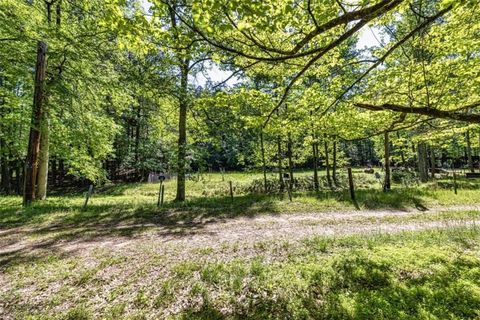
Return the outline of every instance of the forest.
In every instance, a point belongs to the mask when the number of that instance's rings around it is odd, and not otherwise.
[[[0,319],[478,319],[480,315],[480,204],[480,2],[473,0],[0,0]]]

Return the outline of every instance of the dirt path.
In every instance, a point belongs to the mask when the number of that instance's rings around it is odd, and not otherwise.
[[[0,231],[0,256],[36,250],[53,250],[68,253],[89,251],[98,248],[119,249],[134,248],[139,244],[147,244],[178,245],[189,248],[216,247],[234,243],[249,244],[263,241],[276,240],[296,241],[313,236],[336,236],[363,233],[390,233],[437,228],[445,228],[462,225],[480,223],[480,219],[445,220],[434,216],[443,212],[474,211],[480,212],[480,206],[454,206],[423,211],[400,211],[396,210],[368,211],[352,211],[325,213],[298,213],[270,215],[263,215],[230,219],[214,219],[184,223],[180,221],[173,225],[151,224],[110,226],[100,225],[86,231],[81,228],[69,227],[67,231],[63,230],[59,235],[57,226],[49,228],[39,237],[36,229],[26,228],[18,228]],[[122,235],[123,230],[146,230],[128,235]],[[113,236],[112,231],[118,232]]]

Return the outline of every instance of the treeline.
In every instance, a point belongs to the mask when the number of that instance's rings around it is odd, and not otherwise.
[[[2,193],[23,193],[25,204],[45,198],[48,190],[72,188],[109,181],[145,181],[150,172],[167,172],[177,176],[177,201],[186,199],[185,181],[189,172],[236,170],[276,171],[281,184],[294,177],[295,169],[310,169],[317,188],[319,170],[326,170],[328,185],[336,184],[338,173],[345,166],[383,166],[385,191],[389,189],[391,167],[401,167],[416,172],[421,181],[427,181],[437,169],[466,168],[472,172],[479,162],[479,46],[480,17],[476,2],[382,0],[353,6],[336,1],[309,1],[177,0],[127,1],[105,0],[5,0],[0,3],[0,183]],[[376,30],[377,42],[364,49],[359,45],[360,34],[369,28]]]

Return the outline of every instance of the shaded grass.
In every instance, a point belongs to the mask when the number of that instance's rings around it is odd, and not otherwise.
[[[18,318],[43,319],[130,319],[134,318],[213,319],[473,319],[479,318],[480,292],[480,229],[472,227],[401,233],[396,235],[376,234],[367,236],[315,237],[305,240],[299,245],[277,242],[257,248],[257,255],[249,259],[217,260],[218,252],[208,250],[197,256],[172,264],[151,256],[147,259],[133,256],[122,257],[122,253],[97,251],[95,264],[72,257],[64,258],[51,257],[28,265],[10,267],[5,271],[14,285],[14,290],[0,297]],[[20,292],[34,283],[37,294],[47,289],[51,296],[35,305],[27,302]],[[156,278],[150,272],[160,267],[167,267],[172,271]],[[110,268],[116,268],[118,274],[128,272],[129,276],[120,281],[115,274],[105,277]],[[271,252],[273,246],[284,250],[282,255],[272,259]],[[109,288],[109,293],[102,293],[102,288]]]

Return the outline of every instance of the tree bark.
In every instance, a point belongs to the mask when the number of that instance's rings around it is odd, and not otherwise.
[[[383,191],[386,192],[391,190],[391,182],[390,161],[390,144],[389,133],[387,130],[384,134],[384,152],[385,172],[385,176],[383,188]]]
[[[292,141],[291,134],[289,131],[288,135],[287,150],[288,161],[289,169],[290,181],[289,188],[292,189],[293,187],[294,182],[293,167],[293,152],[292,147],[293,143]]]
[[[184,62],[181,66],[181,80],[179,106],[180,109],[179,114],[179,131],[178,148],[177,171],[177,191],[175,200],[181,202],[185,201],[185,188],[186,172],[185,174],[186,166],[186,133],[187,111],[188,103],[187,99],[188,81],[188,62]]]
[[[434,147],[432,146],[430,146],[430,162],[431,178],[434,179],[435,179],[436,162],[435,151]]]
[[[41,133],[39,155],[39,159],[37,180],[36,199],[39,200],[45,200],[47,192],[49,157],[49,125],[48,116],[46,110],[47,106],[44,107],[44,112],[42,112],[41,127]]]
[[[390,110],[392,111],[410,114],[416,114],[428,116],[434,118],[440,118],[453,120],[462,121],[470,123],[480,123],[480,114],[469,113],[463,112],[466,110],[472,109],[480,106],[480,101],[471,104],[458,107],[456,110],[450,111],[445,111],[427,107],[418,107],[412,108],[412,107],[393,104],[386,103],[381,105],[376,105],[361,103],[356,103],[355,106],[373,111],[377,111]]]
[[[284,191],[285,185],[283,177],[283,171],[282,154],[281,139],[279,135],[277,137],[277,147],[278,165],[279,179],[280,187],[280,191]]]
[[[470,130],[467,130],[465,138],[466,138],[466,141],[467,161],[470,172],[475,172],[474,167],[472,155],[471,141],[470,136]]]
[[[264,143],[263,130],[261,130],[260,135],[261,148],[262,164],[263,171],[264,187],[264,192],[267,193],[267,174],[266,167],[265,152]]]
[[[421,182],[426,182],[428,181],[427,162],[427,156],[426,143],[424,142],[419,142],[417,148],[417,157],[418,169],[419,177]]]
[[[334,140],[333,145],[333,163],[332,170],[333,182],[335,186],[337,186],[339,185],[337,175],[337,142],[338,141]]]
[[[324,141],[324,145],[325,159],[326,173],[327,181],[329,188],[332,188],[332,181],[330,171],[329,154],[328,147],[328,143],[325,134]]]
[[[29,139],[27,156],[26,160],[23,205],[28,206],[31,202],[35,200],[35,191],[37,179],[37,170],[40,145],[40,124],[44,99],[44,88],[46,71],[47,53],[48,47],[45,42],[39,41],[37,47],[37,57],[35,77],[35,84],[30,133]]]
[[[314,185],[315,191],[319,192],[319,187],[318,168],[318,144],[315,139],[316,139],[314,133],[313,135],[314,141],[312,145],[312,149],[314,161],[313,164],[314,168]]]

